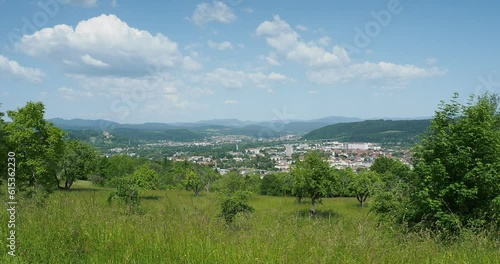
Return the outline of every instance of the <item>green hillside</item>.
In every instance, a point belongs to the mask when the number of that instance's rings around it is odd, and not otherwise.
[[[424,120],[369,120],[360,122],[342,123],[326,126],[312,131],[304,136],[303,139],[310,140],[329,139],[346,142],[367,142],[382,143],[399,142],[412,144],[418,141],[418,135],[424,133],[430,124],[430,120]]]

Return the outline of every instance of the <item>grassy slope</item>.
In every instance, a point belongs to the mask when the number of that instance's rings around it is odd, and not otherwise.
[[[151,191],[144,194],[142,205],[143,214],[128,215],[123,207],[116,205],[110,206],[105,202],[110,190],[96,188],[84,182],[78,182],[74,191],[56,193],[49,198],[43,207],[27,201],[18,204],[18,257],[12,258],[6,255],[6,247],[2,246],[0,252],[0,263],[429,263],[500,263],[499,243],[478,235],[469,235],[457,242],[444,245],[424,235],[396,235],[377,229],[373,215],[365,208],[360,208],[355,200],[348,198],[324,199],[324,203],[317,208],[323,212],[319,218],[311,219],[307,215],[308,204],[297,204],[292,197],[284,198],[257,196],[251,201],[256,210],[254,214],[237,219],[235,227],[227,227],[217,216],[218,209],[212,195],[197,197],[186,191]],[[7,210],[0,210],[0,222],[7,223]],[[0,235],[6,237],[3,223]]]

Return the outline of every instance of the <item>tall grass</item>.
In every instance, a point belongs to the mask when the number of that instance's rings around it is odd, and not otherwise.
[[[130,213],[126,206],[116,203],[109,205],[106,200],[111,190],[92,187],[81,181],[73,191],[63,191],[53,194],[45,201],[23,200],[18,204],[17,217],[17,244],[16,257],[8,256],[6,246],[1,247],[0,263],[426,263],[500,263],[500,242],[484,233],[476,234],[465,234],[457,241],[444,243],[425,233],[403,235],[399,233],[377,227],[375,217],[365,208],[359,207],[355,199],[346,198],[324,199],[323,204],[318,206],[318,216],[310,219],[307,201],[299,205],[294,198],[256,196],[250,203],[255,209],[254,214],[238,216],[233,225],[228,226],[218,217],[219,209],[216,204],[216,197],[210,194],[194,197],[191,192],[177,191],[150,191],[143,194],[139,212]],[[1,238],[6,238],[8,214],[3,209],[0,213]]]

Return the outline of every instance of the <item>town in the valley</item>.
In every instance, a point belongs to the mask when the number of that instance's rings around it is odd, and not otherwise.
[[[183,148],[187,151],[177,151],[165,158],[175,162],[187,161],[215,168],[222,176],[232,170],[244,174],[257,174],[264,175],[275,172],[289,172],[292,164],[298,160],[303,160],[306,152],[316,151],[333,167],[340,169],[350,168],[355,171],[359,169],[368,169],[378,156],[384,156],[398,159],[406,164],[410,164],[409,149],[395,145],[388,147],[378,143],[362,142],[342,142],[330,140],[315,141],[299,140],[298,136],[288,135],[279,138],[269,139],[253,139],[243,136],[216,136],[204,141],[186,142],[162,141],[134,146],[118,147],[109,149],[107,156],[120,155],[128,155],[132,157],[140,157],[144,153],[156,149]],[[219,146],[226,146],[227,151],[217,155],[208,154],[202,155],[195,150],[200,147],[215,148]],[[253,147],[243,147],[248,140],[253,140]]]

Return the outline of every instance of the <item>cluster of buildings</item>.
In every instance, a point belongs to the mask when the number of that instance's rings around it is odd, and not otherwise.
[[[237,170],[242,174],[257,173],[262,175],[278,171],[283,172],[289,172],[292,165],[297,160],[303,160],[306,153],[310,151],[318,151],[331,166],[339,169],[352,168],[353,170],[360,169],[369,168],[376,158],[380,156],[384,156],[397,158],[405,163],[409,164],[409,155],[407,149],[400,148],[396,150],[381,147],[379,144],[363,142],[312,141],[286,140],[275,143],[270,146],[266,146],[242,149],[239,147],[239,143],[248,139],[244,136],[217,136],[208,141],[196,142],[184,142],[162,141],[137,146],[138,149],[143,148],[151,148],[181,146],[189,147],[196,146],[216,146],[222,144],[234,144],[234,149],[227,152],[227,156],[223,157],[215,158],[211,156],[203,156],[188,152],[178,152],[168,158],[173,161],[188,161],[217,168],[220,173],[224,174],[232,170]],[[110,150],[112,153],[121,154],[126,154],[130,156],[136,156],[136,153],[132,152],[133,148],[115,148]],[[260,164],[265,163],[264,167]]]
[[[353,143],[331,142],[309,143],[300,143],[279,145],[268,147],[263,147],[249,148],[241,150],[236,147],[234,151],[227,152],[228,157],[217,159],[211,157],[195,156],[186,156],[178,153],[169,159],[176,161],[186,160],[200,164],[212,166],[216,167],[221,174],[225,174],[231,170],[237,170],[242,174],[257,173],[262,175],[278,171],[283,172],[289,172],[292,165],[297,160],[303,160],[306,153],[310,151],[318,151],[331,166],[339,169],[352,168],[353,170],[369,168],[377,157],[382,156],[397,158],[405,163],[409,164],[409,157],[408,150],[402,149],[397,150],[382,148],[380,145],[371,143]],[[248,165],[248,160],[255,160],[258,158],[268,160],[274,165],[265,169],[259,169]],[[231,167],[223,167],[222,164],[231,164]]]

